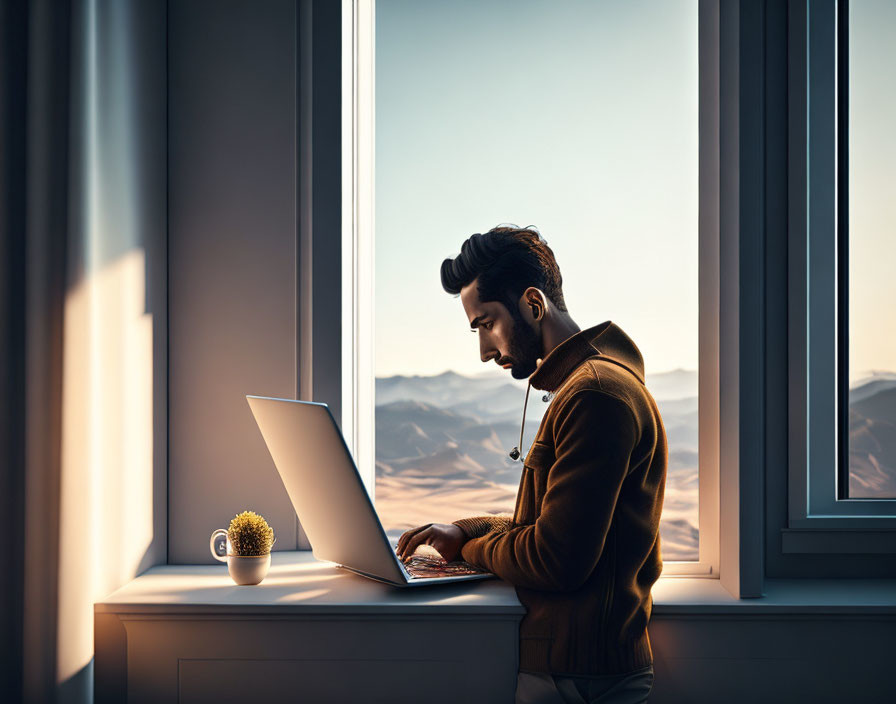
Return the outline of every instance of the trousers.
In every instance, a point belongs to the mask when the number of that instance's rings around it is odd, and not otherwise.
[[[618,675],[596,676],[554,676],[544,673],[519,672],[515,700],[516,704],[641,704],[646,702],[652,689],[654,677],[653,664],[631,672]]]

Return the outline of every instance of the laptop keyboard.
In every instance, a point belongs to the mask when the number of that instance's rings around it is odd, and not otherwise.
[[[464,575],[489,574],[486,570],[481,569],[465,561],[456,561],[448,562],[441,558],[436,558],[423,555],[413,555],[407,561],[403,562],[405,568],[412,577],[424,578],[445,577]]]

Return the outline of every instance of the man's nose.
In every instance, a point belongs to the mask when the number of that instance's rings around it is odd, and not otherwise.
[[[482,363],[486,363],[494,359],[496,359],[500,356],[499,352],[488,344],[486,339],[484,336],[480,336],[480,355]]]

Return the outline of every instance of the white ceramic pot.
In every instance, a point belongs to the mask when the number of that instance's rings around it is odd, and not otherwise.
[[[228,570],[231,577],[236,584],[241,585],[255,585],[260,583],[264,579],[268,572],[271,562],[271,554],[269,553],[259,556],[242,556],[230,554],[227,557]]]
[[[227,531],[223,529],[218,529],[211,535],[210,546],[211,553],[216,560],[227,563],[229,573],[234,582],[239,585],[255,585],[260,583],[268,573],[271,562],[271,554],[256,556],[246,556],[236,555],[232,553],[230,541],[227,537]],[[226,542],[226,552],[223,556],[218,548],[222,537]]]

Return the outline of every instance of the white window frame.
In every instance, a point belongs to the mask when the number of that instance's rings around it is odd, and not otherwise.
[[[342,350],[343,432],[371,498],[375,488],[375,452],[374,301],[374,168],[375,0],[342,0],[342,177],[343,181]],[[698,383],[699,413],[699,559],[695,561],[664,561],[663,576],[711,578],[719,579],[719,454],[720,414],[719,391],[719,299],[720,265],[718,189],[719,171],[718,129],[718,74],[717,27],[715,51],[704,52],[703,22],[701,13],[700,85],[700,113],[715,114],[715,120],[701,118],[699,248],[699,360]]]
[[[374,227],[375,219],[374,174],[375,4],[374,0],[342,0],[342,230],[342,381],[343,411],[342,430],[370,496],[374,499],[375,479],[375,403],[374,338],[375,244]]]
[[[837,499],[838,439],[837,396],[837,189],[836,0],[796,0],[790,6],[790,142],[789,269],[789,338],[790,420],[788,526],[781,531],[783,553],[896,553],[896,499]]]

